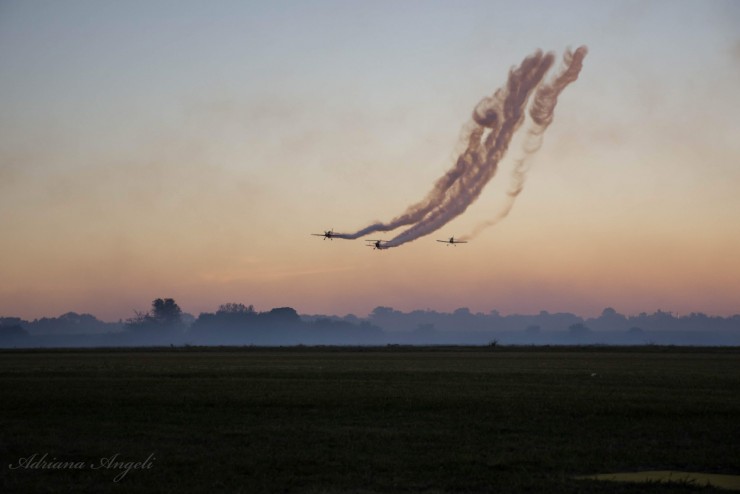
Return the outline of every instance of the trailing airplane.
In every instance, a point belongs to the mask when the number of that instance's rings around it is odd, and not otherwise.
[[[386,241],[382,240],[366,240],[366,242],[370,242],[366,245],[369,247],[373,247],[373,250],[382,250],[387,249],[389,248],[381,243]]]
[[[323,241],[324,240],[328,239],[333,240],[335,233],[334,235],[333,228],[332,230],[324,231],[324,233],[322,234],[312,234],[314,233],[310,234],[314,236],[319,236],[323,237]]]
[[[445,243],[445,244],[449,245],[453,245],[467,243],[467,241],[465,241],[455,240],[454,237],[451,237],[447,240],[437,240],[437,242]]]

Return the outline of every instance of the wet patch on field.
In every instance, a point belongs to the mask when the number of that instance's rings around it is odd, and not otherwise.
[[[712,474],[696,472],[666,471],[643,471],[641,472],[629,472],[600,474],[581,476],[575,477],[579,479],[639,483],[674,483],[687,484],[699,486],[710,486],[729,490],[740,491],[740,475]]]

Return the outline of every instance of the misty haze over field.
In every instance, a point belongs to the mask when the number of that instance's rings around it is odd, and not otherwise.
[[[404,312],[388,307],[377,307],[367,317],[322,315],[299,315],[294,308],[284,307],[262,312],[244,304],[232,303],[221,305],[216,312],[200,314],[196,317],[183,312],[173,299],[155,299],[149,312],[138,312],[127,321],[104,322],[89,314],[66,313],[60,316],[29,321],[16,317],[0,317],[0,348],[224,345],[280,346],[285,345],[496,345],[501,344],[524,345],[641,345],[645,344],[715,346],[740,345],[740,315],[719,317],[698,313],[681,316],[662,311],[625,316],[610,308],[604,309],[599,317],[586,318],[570,313],[548,313],[503,315],[494,310],[488,313],[473,313],[464,307],[449,313],[426,310]]]

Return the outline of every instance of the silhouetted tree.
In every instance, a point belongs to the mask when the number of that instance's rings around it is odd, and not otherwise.
[[[18,317],[0,317],[0,327],[7,326],[5,327],[16,326],[20,326],[27,325],[29,322],[25,321]]]
[[[245,304],[239,303],[227,303],[219,306],[216,314],[255,314],[256,312],[253,305],[246,306]]]
[[[288,307],[280,307],[278,308],[274,308],[268,312],[260,314],[261,317],[264,322],[275,324],[286,325],[300,324],[301,322],[300,317],[295,309]]]
[[[145,312],[135,311],[135,316],[126,320],[126,325],[129,329],[138,330],[161,327],[173,328],[181,324],[182,310],[173,299],[169,298],[165,299],[157,298],[152,303],[152,308],[150,312]]]
[[[247,305],[240,303],[228,303],[220,305],[216,313],[201,313],[191,326],[190,331],[198,343],[217,344],[253,343],[255,334],[261,332],[258,323],[259,315],[252,305]]]
[[[157,298],[152,303],[152,309],[151,318],[156,322],[161,325],[169,326],[177,324],[181,322],[182,309],[175,303],[174,299],[169,298],[165,299]]]
[[[68,333],[68,334],[81,333],[102,333],[112,329],[110,325],[99,320],[94,316],[90,314],[79,314],[75,312],[68,312],[56,318],[51,318],[45,317],[40,319],[34,320],[30,326],[33,332],[39,334]]]
[[[148,312],[136,311],[135,309],[134,313],[135,313],[134,317],[126,319],[125,324],[127,328],[133,330],[142,329],[151,324],[152,322],[151,318]]]
[[[621,331],[625,330],[629,327],[629,323],[626,317],[610,307],[604,309],[598,318],[590,319],[586,321],[595,331]]]

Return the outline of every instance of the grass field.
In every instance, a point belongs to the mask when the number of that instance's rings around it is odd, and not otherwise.
[[[672,470],[729,474],[740,474],[740,349],[635,348],[392,348],[372,349],[285,348],[42,351],[0,351],[1,492],[362,492],[727,492],[689,484],[625,484],[573,479],[577,475],[644,470]],[[80,468],[41,468],[28,458],[35,460],[78,463]],[[154,454],[148,465],[130,469],[117,483],[113,479],[125,470],[125,462],[142,462]]]

